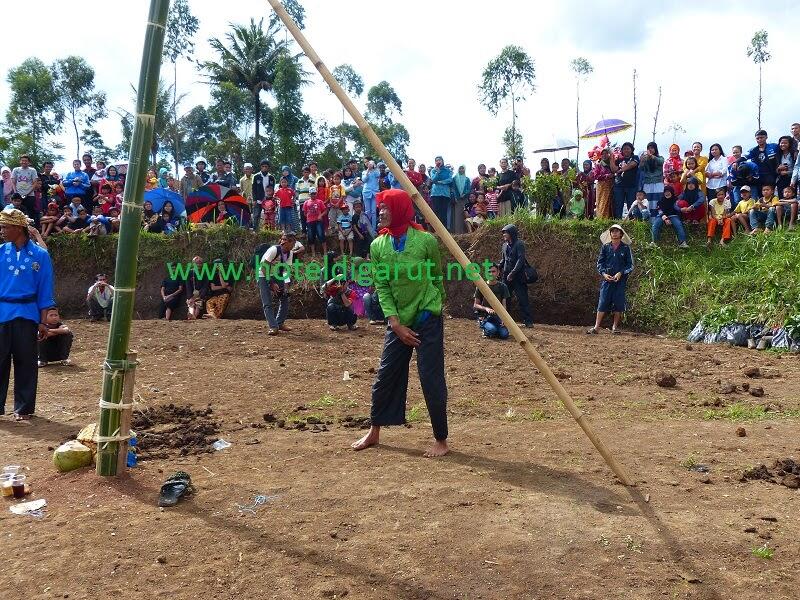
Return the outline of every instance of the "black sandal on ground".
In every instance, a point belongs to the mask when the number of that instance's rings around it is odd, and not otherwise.
[[[193,492],[194,488],[191,482],[191,478],[189,474],[180,470],[167,479],[161,487],[158,506],[163,507],[168,507],[175,506],[183,495]]]

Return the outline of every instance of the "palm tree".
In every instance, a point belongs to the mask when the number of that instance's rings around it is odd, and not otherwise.
[[[278,60],[289,51],[287,41],[278,38],[279,24],[271,23],[265,32],[262,19],[257,23],[251,18],[249,26],[230,24],[232,30],[226,34],[227,46],[218,38],[209,39],[210,46],[219,54],[218,61],[208,61],[201,63],[200,68],[206,72],[210,84],[228,82],[241,89],[247,90],[253,96],[255,124],[255,138],[259,139],[262,106],[260,99],[260,91],[270,91],[273,87]]]

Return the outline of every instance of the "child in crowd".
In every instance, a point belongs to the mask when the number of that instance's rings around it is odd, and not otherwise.
[[[485,300],[479,289],[475,288],[473,306],[483,338],[492,338],[507,339],[509,336],[509,332],[498,315],[488,304]],[[490,267],[487,283],[492,291],[505,308],[510,297],[510,292],[506,284],[498,279],[500,274],[500,269],[498,265],[494,264]]]
[[[636,192],[634,204],[631,207],[625,220],[649,221],[650,215],[646,194],[642,189]]]
[[[688,183],[689,179],[694,178],[704,197],[706,193],[706,183],[705,172],[700,166],[696,157],[690,155],[685,161],[684,166],[684,170],[680,180],[682,184],[688,187]]]
[[[682,220],[690,222],[697,223],[704,219],[706,215],[706,211],[705,207],[706,203],[705,193],[701,190],[699,180],[694,177],[690,177],[685,181],[686,187],[683,192],[679,196],[676,205],[680,211]],[[694,159],[690,157],[687,162]]]
[[[338,276],[327,281],[324,285],[323,290],[328,299],[326,307],[326,315],[328,325],[331,331],[338,331],[340,327],[345,326],[350,330],[354,330],[358,328],[356,324],[357,316],[353,310],[352,306],[353,292],[349,287],[344,279],[344,276]]]
[[[732,226],[735,227],[737,223],[741,225],[748,234],[751,233],[750,220],[749,216],[750,212],[755,206],[755,201],[751,196],[751,190],[749,186],[743,186],[739,189],[740,199],[732,213]]]
[[[353,231],[355,235],[355,243],[356,255],[366,259],[369,255],[369,249],[372,242],[376,236],[375,231],[369,218],[363,210],[363,201],[359,199],[354,201],[353,206]]]
[[[114,201],[114,200],[110,183],[101,183],[98,194],[94,196],[93,203],[94,206],[110,206]],[[107,209],[104,209],[102,214],[107,214]]]
[[[485,194],[479,192],[474,208],[474,216],[470,217],[466,222],[468,232],[472,232],[479,228],[488,218],[488,204],[485,197]]]
[[[474,191],[469,194],[467,201],[464,203],[463,210],[463,217],[466,224],[468,221],[471,217],[475,216],[475,205],[477,201],[477,195]],[[468,225],[466,230],[469,231]]]
[[[352,216],[349,211],[349,206],[347,203],[343,203],[340,209],[340,213],[337,219],[337,228],[341,254],[345,254],[345,241],[348,241],[349,253],[352,256],[354,247],[354,234],[352,228]]]
[[[62,215],[56,222],[55,231],[58,233],[62,232],[66,232],[65,229],[73,223],[77,219],[73,215],[71,207],[69,205],[62,208]]]
[[[274,188],[267,187],[267,195],[262,202],[262,210],[264,225],[267,229],[276,229],[277,225],[277,204],[274,195]]]
[[[327,193],[327,200],[329,208],[328,213],[331,230],[335,232],[338,231],[337,225],[339,217],[342,213],[342,206],[346,204],[345,199],[344,187],[341,184],[341,179],[338,179],[339,183],[336,183],[337,180],[334,175],[334,182],[331,186],[326,188],[323,183],[322,189],[326,189]],[[321,177],[319,179],[325,179]]]
[[[110,227],[109,233],[119,233],[120,224],[121,220],[119,214],[119,210],[116,206],[112,206],[109,210],[108,217],[108,224]]]
[[[102,207],[99,205],[95,205],[93,209],[93,213],[89,219],[88,234],[90,236],[106,235],[110,230],[108,217],[104,216],[102,212]]]
[[[66,233],[85,233],[89,228],[89,218],[86,209],[81,206],[78,212],[77,217],[72,220],[73,221],[62,230]]]
[[[764,226],[763,232],[769,235],[777,226],[778,209],[780,206],[780,201],[775,194],[775,186],[772,184],[764,184],[761,189],[762,191],[762,196],[760,200],[756,202],[750,212],[750,216],[751,236],[761,232]]]
[[[73,334],[69,328],[61,321],[58,309],[54,307],[47,309],[44,323],[46,330],[46,336],[38,342],[38,367],[44,367],[53,362],[59,362],[65,366],[71,364],[69,357],[70,352],[73,341]]]
[[[296,217],[295,212],[295,203],[294,201],[295,191],[289,187],[289,181],[287,177],[281,177],[279,184],[279,188],[275,193],[275,198],[277,199],[279,210],[278,222],[284,232],[290,231],[294,231],[295,221]]]
[[[585,216],[586,204],[583,194],[583,192],[577,188],[572,191],[572,195],[568,203],[566,214],[567,219],[581,219]]]
[[[731,155],[727,159],[728,165],[738,162],[742,155],[743,149],[741,145],[734,145],[731,151]]]
[[[485,198],[487,202],[487,219],[495,219],[498,215],[498,202],[499,192],[494,188],[485,192]]]
[[[587,330],[587,334],[597,334],[606,313],[613,312],[612,334],[620,334],[620,323],[626,308],[626,285],[628,277],[634,268],[633,256],[631,250],[631,240],[620,225],[614,224],[599,237],[603,245],[597,261],[597,271],[602,278],[597,309],[596,321],[593,327]]]
[[[328,197],[327,180],[320,175],[311,189],[311,198],[315,197],[326,203],[326,211],[322,218],[324,232],[328,232],[335,233],[336,227],[336,219],[332,217],[330,205]],[[338,212],[335,216],[338,218]]]
[[[675,230],[679,244],[679,248],[689,248],[686,238],[686,233],[682,222],[680,209],[677,204],[677,199],[671,186],[665,186],[662,197],[658,201],[658,212],[652,220],[651,226],[652,238],[652,245],[656,244],[660,238],[661,231],[664,225],[671,225]]]
[[[788,229],[794,229],[798,213],[798,201],[795,190],[792,186],[784,186],[783,193],[778,210],[778,224],[782,225],[784,219],[783,215],[789,213],[789,222]]]
[[[42,230],[42,236],[46,238],[50,235],[57,232],[56,225],[59,220],[58,207],[57,203],[53,202],[50,202],[47,207],[46,214],[41,217],[40,222]]]
[[[303,213],[305,217],[307,237],[308,244],[311,250],[311,259],[316,258],[316,247],[318,243],[322,247],[322,257],[327,253],[327,247],[323,220],[327,212],[326,203],[314,194],[309,193],[309,197],[304,203],[302,207]]]
[[[722,227],[722,233],[720,243],[722,247],[731,240],[732,236],[731,203],[727,197],[725,188],[720,188],[716,190],[716,197],[709,204],[709,215],[707,227],[707,247],[711,248],[718,225]]]
[[[80,197],[72,197],[69,206],[71,210],[73,217],[78,217],[79,210],[84,208],[81,202]]]

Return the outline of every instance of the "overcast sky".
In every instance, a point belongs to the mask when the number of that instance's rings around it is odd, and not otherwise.
[[[797,33],[800,29],[800,12],[795,1],[776,0],[766,3],[732,0],[722,3],[678,2],[592,3],[563,0],[552,2],[509,1],[497,3],[469,0],[438,2],[408,0],[404,2],[305,0],[307,37],[330,69],[349,62],[364,79],[367,88],[385,79],[394,87],[403,102],[403,121],[412,136],[408,155],[428,164],[439,153],[452,165],[467,164],[468,173],[474,173],[479,162],[495,165],[503,153],[501,135],[511,120],[510,106],[493,118],[478,102],[477,87],[483,67],[507,44],[521,45],[536,62],[536,90],[518,108],[518,127],[524,136],[527,163],[537,165],[540,157],[531,151],[548,144],[553,136],[575,140],[575,81],[568,66],[570,60],[583,55],[594,65],[594,73],[583,86],[580,116],[582,130],[601,118],[621,118],[633,123],[632,70],[638,71],[638,111],[637,152],[651,139],[659,84],[663,92],[656,136],[663,155],[674,137],[666,128],[675,121],[686,130],[676,138],[682,149],[695,140],[721,143],[728,154],[731,144],[752,145],[756,122],[758,71],[745,52],[754,31],[767,28],[772,59],[765,67],[762,123],[774,141],[800,118]],[[61,0],[38,0],[34,5],[38,19],[2,29],[2,73],[33,55],[48,63],[71,54],[83,55],[96,71],[97,86],[108,93],[108,107],[134,109],[129,83],[137,81],[149,0],[131,0],[69,11]],[[247,23],[250,17],[269,19],[270,9],[265,0],[191,0],[191,8],[202,24],[197,38],[196,59],[215,58],[206,40],[226,34],[228,22]],[[341,107],[308,61],[305,68],[314,73],[305,93],[305,110],[316,119],[341,122]],[[208,89],[192,64],[181,62],[178,73],[178,90],[189,94],[184,109],[209,102]],[[118,117],[113,113],[96,126],[111,147],[121,138]],[[22,14],[32,9],[31,2],[3,0],[5,15]],[[67,131],[60,138],[66,160],[75,152],[74,137]],[[0,110],[4,116],[10,96],[5,76],[0,83]],[[631,130],[611,138],[620,143],[633,137]],[[171,81],[172,65],[165,65],[161,76]],[[582,157],[594,142],[582,141]],[[363,108],[366,97],[356,103]]]

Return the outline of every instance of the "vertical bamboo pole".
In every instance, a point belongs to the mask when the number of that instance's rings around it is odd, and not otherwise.
[[[418,192],[402,169],[349,98],[281,4],[279,0],[267,0],[317,70],[351,116],[367,139],[401,184],[404,190],[410,194],[416,206],[431,225],[450,252],[464,268],[469,264],[469,260],[450,234]],[[617,462],[602,440],[596,433],[583,412],[579,409],[524,333],[494,294],[483,278],[479,277],[474,282],[483,296],[499,316],[530,359],[621,482],[629,487],[635,485],[621,464]]]
[[[151,0],[144,43],[137,96],[136,115],[130,149],[128,172],[124,192],[115,271],[115,291],[103,378],[102,399],[108,403],[119,404],[122,398],[123,374],[127,368],[127,356],[133,312],[144,187],[154,127],[156,100],[169,0]],[[114,440],[98,443],[97,474],[103,476],[117,475],[117,457],[120,444]],[[99,421],[100,438],[112,438],[119,435],[121,411],[101,407]]]
[[[122,404],[128,406],[121,411],[119,431],[120,437],[127,437],[130,433],[130,427],[132,416],[133,395],[135,384],[135,368],[138,355],[136,351],[127,352],[128,367],[123,376],[122,393]],[[125,471],[127,467],[127,456],[129,448],[129,442],[127,438],[124,440],[120,440],[117,459],[117,474]]]

